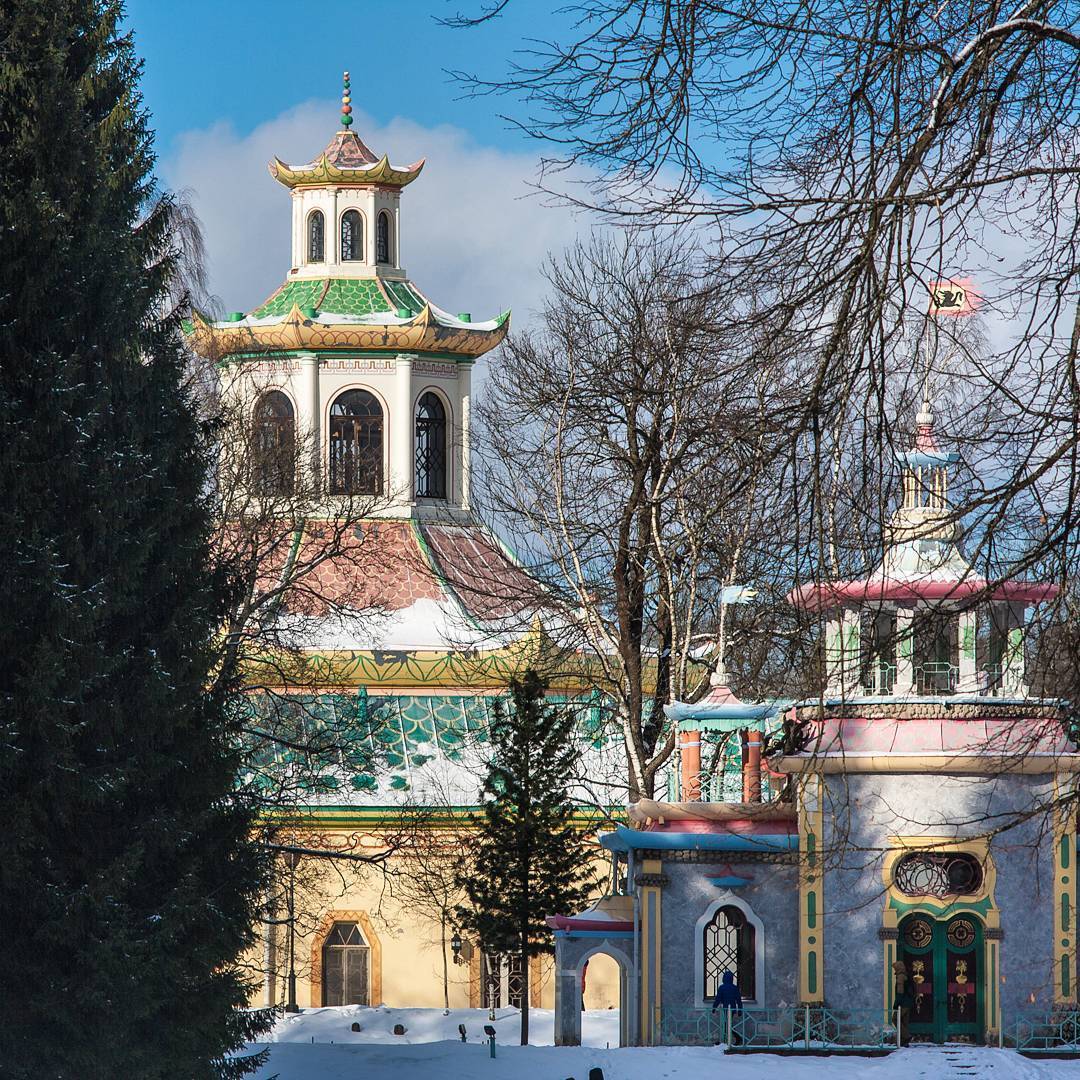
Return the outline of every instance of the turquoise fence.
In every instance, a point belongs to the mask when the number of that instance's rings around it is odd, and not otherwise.
[[[1064,1009],[1050,1012],[1042,1011],[1026,1012],[1018,1016],[1011,1026],[1003,1029],[1003,1045],[1014,1047],[1019,1050],[1074,1053],[1080,1052],[1080,1011]]]
[[[669,1006],[661,1011],[660,1042],[665,1045],[715,1045],[721,1043],[755,1049],[875,1049],[895,1047],[897,1042],[896,1026],[882,1008],[841,1010],[818,1007],[792,1007],[773,1009],[749,1009],[739,1012],[716,1011],[690,1006]]]

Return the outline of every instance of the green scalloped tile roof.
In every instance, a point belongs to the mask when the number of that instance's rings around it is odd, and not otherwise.
[[[414,316],[420,313],[425,305],[425,301],[408,282],[384,281],[384,286],[389,295],[393,298],[398,308],[405,309]]]
[[[300,307],[315,306],[326,284],[325,279],[308,279],[299,281],[287,282],[261,306],[249,313],[251,318],[260,318],[272,315],[285,316],[295,304]]]
[[[359,278],[320,278],[288,282],[259,307],[249,313],[252,318],[287,315],[295,303],[301,309],[310,307],[322,312],[346,315],[363,315],[391,311],[376,279]],[[400,306],[408,306],[414,315],[422,309],[422,303],[417,305],[415,299],[407,303],[405,297],[415,295],[409,290],[403,290]]]
[[[407,790],[409,768],[421,768],[440,754],[450,761],[460,761],[463,744],[486,744],[496,702],[507,699],[501,695],[368,694],[364,687],[356,694],[301,694],[275,699],[273,729],[299,743],[319,733],[326,736],[327,753],[316,760],[308,757],[300,787],[322,793],[341,789],[372,793],[379,788],[379,774],[392,790]],[[254,741],[248,748],[249,779],[258,786],[271,786],[277,767],[303,764],[299,755],[279,743]],[[608,739],[621,737],[604,723],[604,707],[597,693],[586,699],[573,699],[581,709],[579,732],[583,745],[601,746]],[[241,704],[251,728],[258,728],[261,706],[255,694]],[[572,700],[562,695],[551,695],[547,702],[557,707]]]
[[[318,306],[319,310],[334,314],[355,315],[364,315],[390,310],[377,281],[373,279],[330,279],[326,292]]]

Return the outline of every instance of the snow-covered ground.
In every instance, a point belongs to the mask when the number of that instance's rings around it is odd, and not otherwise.
[[[256,1076],[261,1080],[401,1080],[587,1080],[590,1067],[601,1066],[606,1080],[769,1080],[778,1075],[790,1080],[969,1080],[973,1076],[990,1080],[1080,1080],[1080,1061],[1033,1061],[1011,1052],[985,1048],[910,1048],[882,1058],[825,1057],[725,1056],[718,1048],[606,1048],[618,1041],[618,1012],[588,1012],[583,1023],[584,1047],[559,1049],[552,1045],[553,1015],[549,1009],[530,1012],[531,1044],[519,1047],[517,1010],[504,1009],[497,1012],[497,1057],[492,1061],[482,1029],[488,1021],[486,1010],[455,1010],[445,1017],[440,1010],[349,1007],[311,1009],[282,1019],[272,1033],[270,1061]],[[464,1022],[469,1041],[462,1045],[456,1029]],[[396,1023],[405,1026],[405,1035],[393,1035]],[[360,1023],[360,1032],[350,1030],[353,1023]]]

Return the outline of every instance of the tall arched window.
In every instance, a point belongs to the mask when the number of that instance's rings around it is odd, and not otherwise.
[[[325,261],[325,222],[323,212],[315,209],[308,217],[308,261],[314,263]]]
[[[391,260],[392,243],[392,228],[390,215],[387,211],[383,211],[378,216],[377,225],[376,248],[376,261],[381,264],[389,264]]]
[[[341,219],[341,261],[363,261],[364,257],[363,239],[363,220],[361,214],[356,209],[350,209],[345,212]]]
[[[330,490],[332,494],[371,495],[381,493],[383,485],[383,434],[384,428],[382,408],[373,394],[364,390],[350,390],[339,395],[330,408]]]
[[[293,405],[282,391],[272,390],[261,396],[256,405],[254,417],[254,436],[252,442],[252,479],[254,491],[264,495],[290,495],[294,487],[295,465],[295,423]]]
[[[327,1006],[352,1005],[369,1006],[369,946],[356,922],[336,922],[323,945],[323,1004]]]
[[[441,400],[435,393],[428,391],[420,397],[417,407],[415,421],[415,493],[417,497],[446,499],[447,479],[446,429],[446,412]]]
[[[731,971],[744,999],[756,1000],[756,986],[755,928],[747,919],[743,911],[731,904],[719,908],[703,928],[703,945],[704,971],[698,976],[704,979],[704,1001],[712,1001],[725,971]]]

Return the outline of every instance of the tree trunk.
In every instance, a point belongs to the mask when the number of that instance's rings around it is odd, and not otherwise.
[[[520,1014],[521,1022],[520,1045],[525,1046],[529,1044],[529,995],[530,991],[529,978],[529,960],[527,948],[522,947],[519,956],[521,971],[521,979],[522,993]]]
[[[444,1008],[449,1012],[449,999],[448,986],[449,970],[446,952],[447,947],[446,934],[446,918],[444,913],[440,921],[441,933],[441,944],[443,975],[444,997]]]

